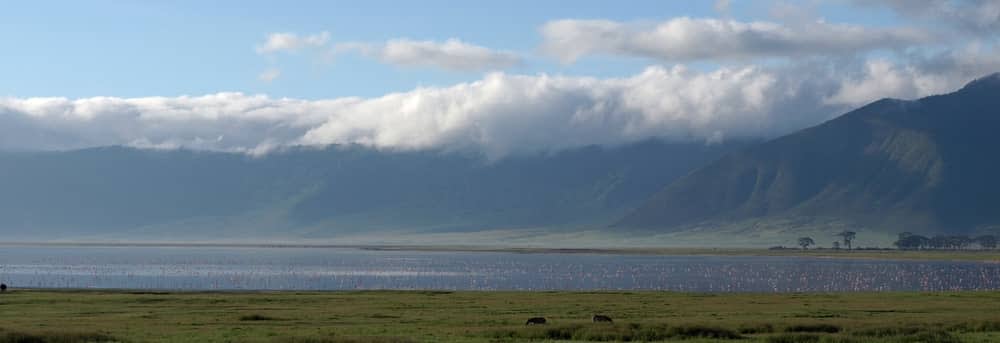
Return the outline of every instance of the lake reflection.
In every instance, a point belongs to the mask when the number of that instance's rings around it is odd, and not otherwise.
[[[885,291],[898,290],[1000,290],[1000,264],[971,262],[854,260],[777,257],[644,256],[581,254],[535,254],[373,251],[350,249],[288,248],[122,247],[20,247],[0,247],[0,281],[16,287],[49,288],[110,288],[208,290],[343,290],[368,289],[511,290],[659,290],[717,292]]]

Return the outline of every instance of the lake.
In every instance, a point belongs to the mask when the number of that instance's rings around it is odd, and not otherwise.
[[[0,250],[0,280],[16,288],[93,288],[181,290],[348,290],[391,289],[478,290],[657,290],[715,292],[814,292],[924,290],[1000,290],[1000,264],[972,262],[864,260],[793,257],[609,255],[601,254],[517,254],[513,253],[377,251],[345,248],[165,247],[2,246]]]

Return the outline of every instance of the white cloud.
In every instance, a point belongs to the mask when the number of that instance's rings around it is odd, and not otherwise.
[[[917,30],[902,28],[873,28],[844,24],[832,24],[820,21],[790,26],[769,22],[743,22],[732,20],[710,19],[698,19],[679,17],[652,25],[618,22],[606,20],[559,20],[546,23],[540,30],[543,38],[542,51],[569,64],[586,55],[603,54],[643,57],[671,61],[718,60],[771,57],[786,57],[810,55],[840,55],[858,53],[881,49],[901,48],[930,41],[931,36]]]
[[[467,43],[457,39],[451,39],[441,42],[425,40],[393,39],[383,44],[361,43],[344,43],[336,45],[335,50],[338,54],[349,51],[355,51],[378,59],[384,63],[398,66],[413,67],[430,67],[448,70],[462,71],[501,70],[522,64],[522,60],[518,55],[511,52],[495,50],[480,46]]]
[[[842,75],[841,84],[836,93],[824,99],[824,103],[854,106],[858,106],[879,98],[899,98],[906,99],[947,92],[955,89],[972,79],[1000,71],[1000,52],[994,47],[986,48],[973,44],[966,48],[928,57],[918,56],[903,62],[893,62],[886,59],[875,59],[864,62],[864,68],[855,72]]]
[[[730,9],[731,5],[731,1],[729,0],[716,0],[713,6],[714,10],[721,13],[728,13]]]
[[[299,100],[229,92],[200,96],[126,98],[100,97],[77,99],[55,98],[0,98],[0,149],[67,149],[111,145],[128,145],[151,148],[185,148],[263,153],[278,148],[297,145],[360,144],[382,149],[475,151],[497,159],[509,154],[555,150],[590,145],[614,145],[656,137],[668,140],[713,142],[740,137],[772,137],[822,122],[855,106],[885,96],[911,98],[949,91],[1000,66],[1000,56],[995,50],[972,47],[961,51],[907,61],[871,60],[848,64],[817,62],[769,67],[725,67],[706,72],[680,67],[652,66],[635,75],[619,78],[601,78],[491,73],[477,81],[445,87],[423,88],[371,98],[342,98],[323,100]]]
[[[281,70],[274,68],[265,70],[265,71],[258,75],[258,80],[265,82],[271,82],[281,76]]]
[[[866,6],[878,5],[885,6],[894,11],[908,17],[932,21],[933,25],[949,24],[965,32],[973,32],[995,37],[1000,31],[1000,0],[863,0],[855,0],[856,3]]]
[[[320,48],[324,46],[328,43],[330,36],[329,32],[323,32],[306,36],[300,36],[294,33],[272,33],[268,35],[264,43],[257,45],[255,49],[258,54],[269,54],[279,52],[293,52],[298,51],[304,48]]]

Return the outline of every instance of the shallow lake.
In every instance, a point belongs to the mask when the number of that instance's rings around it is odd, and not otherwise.
[[[661,290],[715,292],[889,291],[898,290],[1000,290],[1000,264],[970,262],[862,260],[786,257],[652,256],[585,254],[526,254],[504,253],[379,251],[339,248],[128,247],[2,246],[0,250],[0,280],[14,287],[47,288],[106,288],[192,290],[346,290],[369,289],[516,290]]]

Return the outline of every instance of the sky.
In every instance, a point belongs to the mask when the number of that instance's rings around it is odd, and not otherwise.
[[[770,138],[823,122],[863,104],[885,97],[909,99],[953,91],[973,79],[1000,71],[1000,0],[604,1],[518,1],[488,2],[371,0],[271,2],[257,1],[41,1],[0,3],[0,150],[62,150],[111,145],[164,149],[183,148],[262,154],[297,145],[361,144],[381,149],[475,151],[497,159],[510,154],[544,152],[589,145],[615,145],[653,138],[711,143],[737,138]]]

